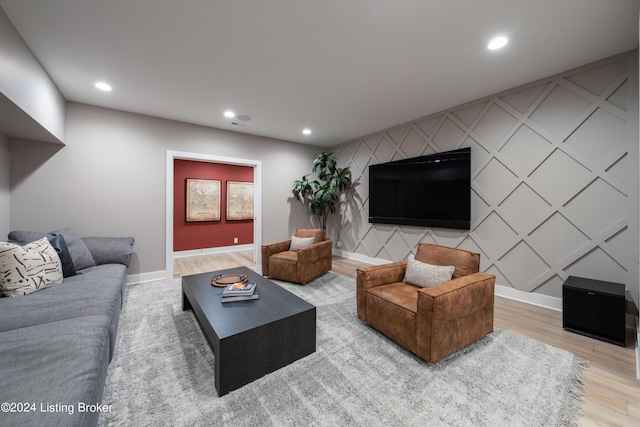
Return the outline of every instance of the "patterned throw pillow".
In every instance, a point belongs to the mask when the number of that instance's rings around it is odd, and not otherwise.
[[[295,251],[296,251],[310,245],[314,243],[315,239],[312,237],[302,238],[294,236],[291,236],[291,240],[290,249],[288,250]]]
[[[430,287],[451,280],[455,267],[453,266],[438,266],[425,263],[415,260],[413,255],[409,254],[407,261],[407,266],[403,282],[420,287]]]
[[[62,264],[56,251],[46,237],[22,246],[0,241],[0,294],[10,297],[26,295],[49,286],[62,283],[63,279]]]

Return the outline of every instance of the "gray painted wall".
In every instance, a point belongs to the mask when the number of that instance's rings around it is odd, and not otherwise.
[[[65,100],[40,64],[1,8],[0,9],[0,53],[4,66],[0,66],[0,104],[4,112],[0,117],[0,133],[10,136],[22,138],[33,137],[43,141],[58,142],[64,142],[65,130]]]
[[[67,103],[66,146],[23,141],[11,141],[11,229],[31,229],[47,231],[63,227],[75,227],[82,236],[134,236],[136,240],[134,258],[128,274],[165,271],[165,154],[170,150],[262,161],[263,181],[262,242],[284,240],[297,227],[310,225],[310,220],[299,204],[290,202],[291,183],[308,171],[319,150],[314,147],[199,126],[75,103]]]
[[[381,260],[402,260],[422,242],[465,248],[481,252],[481,269],[497,276],[497,284],[521,291],[560,298],[563,280],[572,275],[624,283],[638,302],[638,57],[634,51],[388,129],[335,147],[341,166],[350,165],[358,185],[340,223],[333,221],[330,233],[344,251],[366,258]],[[472,226],[470,232],[420,227],[368,224],[368,165],[454,149],[472,147]]]

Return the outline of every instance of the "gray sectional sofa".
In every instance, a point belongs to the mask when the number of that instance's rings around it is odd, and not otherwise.
[[[77,269],[77,274],[64,278],[63,282],[23,296],[0,298],[0,402],[3,406],[0,415],[0,425],[24,426],[96,426],[101,412],[115,409],[102,400],[108,366],[114,352],[120,312],[125,298],[127,272],[132,252],[134,238],[115,238],[89,237],[75,240],[68,248],[73,261],[82,268]],[[8,240],[26,243],[37,239],[38,235],[51,236],[57,233],[11,232]],[[80,254],[77,250],[77,244],[86,252]]]

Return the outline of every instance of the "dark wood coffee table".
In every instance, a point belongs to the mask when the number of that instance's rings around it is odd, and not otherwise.
[[[316,351],[316,307],[298,297],[260,275],[245,267],[241,267],[187,276],[182,278],[183,310],[192,310],[213,350],[215,361],[215,384],[219,397],[224,395]],[[220,274],[239,274],[246,275],[250,282],[256,282],[259,299],[255,300],[225,303],[221,303],[222,288],[211,286],[211,279]]]

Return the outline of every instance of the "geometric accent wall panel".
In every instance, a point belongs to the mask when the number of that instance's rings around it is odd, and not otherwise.
[[[485,194],[489,196],[489,199],[497,204],[501,203],[519,184],[518,176],[511,171],[507,166],[495,158],[493,158],[487,163],[486,167],[475,176],[474,183],[477,188]]]
[[[552,205],[559,205],[564,203],[582,189],[582,185],[591,178],[590,170],[574,157],[568,154],[560,148],[556,148],[541,164],[534,165],[535,169],[527,178],[533,190],[539,194]]]
[[[507,164],[509,164],[518,176],[528,176],[536,166],[543,162],[548,154],[552,144],[543,137],[525,125],[521,125],[513,134],[500,149],[500,154]]]
[[[590,104],[589,101],[578,94],[560,85],[555,85],[551,91],[542,101],[535,110],[528,118],[549,132],[554,136],[560,136],[566,134],[571,128],[573,124],[588,108]]]
[[[501,213],[516,230],[529,229],[543,219],[551,205],[533,190],[525,183],[521,183],[499,206]]]
[[[631,203],[638,203],[638,150],[632,136],[637,134],[631,127],[638,123],[628,115],[637,109],[637,76],[633,72],[636,53],[627,53],[592,64],[357,139],[333,148],[340,166],[350,165],[356,185],[341,215],[333,217],[328,229],[338,247],[344,251],[394,261],[406,258],[421,243],[432,243],[475,250],[481,253],[481,269],[497,276],[497,284],[524,291],[560,297],[562,283],[570,274],[631,284],[638,281],[629,274],[638,258],[639,235],[629,230],[637,230],[638,215]],[[373,164],[462,148],[472,147],[472,222],[470,231],[368,223],[368,167]]]

